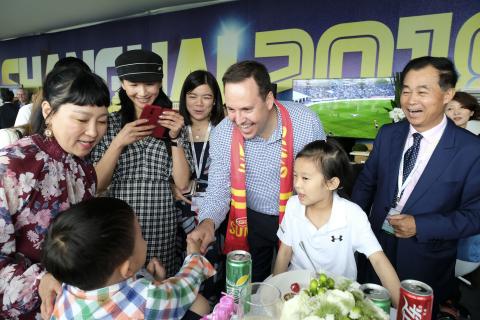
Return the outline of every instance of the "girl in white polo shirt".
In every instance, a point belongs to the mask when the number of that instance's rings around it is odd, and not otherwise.
[[[339,196],[336,190],[343,187],[343,183],[351,169],[348,157],[344,150],[332,140],[326,141],[318,140],[307,145],[297,154],[294,166],[294,185],[297,195],[291,197],[287,203],[285,215],[277,233],[281,242],[274,269],[274,275],[288,270],[301,269],[315,270],[315,268],[323,270],[355,280],[357,273],[354,252],[359,251],[367,256],[384,286],[390,291],[395,306],[398,300],[399,290],[399,279],[393,267],[383,252],[381,247],[372,231],[367,216],[359,206]]]

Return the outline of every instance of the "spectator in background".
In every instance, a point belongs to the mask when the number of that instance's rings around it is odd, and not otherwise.
[[[457,91],[455,95],[451,101],[447,105],[445,109],[445,113],[447,117],[453,120],[458,127],[467,128],[468,121],[473,120],[478,120],[480,109],[479,103],[475,97],[465,92]]]
[[[0,108],[0,129],[9,128],[13,126],[18,112],[18,106],[14,102],[14,93],[10,89],[6,88],[1,88],[1,96],[3,104]]]
[[[43,95],[41,91],[35,98],[35,101],[31,104],[22,107],[17,115],[17,120],[21,110],[28,107],[29,111],[29,117],[25,123],[20,125],[15,124],[14,127],[8,128],[0,129],[0,148],[3,148],[13,143],[19,139],[25,136],[32,134],[32,128],[30,120],[30,113],[37,108],[41,108],[41,106],[43,99]]]
[[[447,105],[445,109],[445,114],[458,126],[473,132],[467,125],[470,120],[477,120],[480,108],[477,99],[473,96],[465,92],[457,91],[451,101]],[[479,252],[480,234],[478,234],[471,237],[459,240],[458,251],[457,256],[458,260],[456,264],[456,275],[457,273],[457,269],[472,270],[476,265],[478,268],[479,263],[474,263],[468,260],[470,257],[465,253],[474,252]],[[461,312],[464,317],[466,309],[459,303],[461,294],[460,289],[457,284],[456,291],[452,297],[441,305],[441,309],[446,310],[453,314]]]
[[[27,105],[30,101],[30,96],[29,92],[22,87],[16,90],[15,98],[17,102],[17,106],[20,108],[25,105]]]
[[[30,115],[31,117],[33,103],[37,100],[37,96],[38,98],[39,96],[40,104],[43,96],[41,89],[42,88],[38,88],[32,93],[32,97],[31,102],[25,105],[21,106],[16,117],[16,119],[14,125],[16,127],[22,126],[28,124],[30,120]]]

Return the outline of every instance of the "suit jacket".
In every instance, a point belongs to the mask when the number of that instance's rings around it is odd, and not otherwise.
[[[0,107],[0,129],[9,128],[14,126],[15,121],[19,108],[14,104],[10,102],[7,102],[1,106]]]
[[[413,215],[416,223],[416,235],[406,239],[397,238],[382,231],[381,227],[389,210],[395,194],[400,162],[409,131],[409,123],[405,121],[382,127],[377,136],[371,153],[356,181],[351,199],[361,206],[365,212],[369,212],[369,217],[372,227],[384,250],[398,273],[400,280],[413,279],[423,281],[433,287],[437,303],[447,298],[453,288],[457,246],[457,240],[480,232],[480,139],[466,130],[458,127],[449,119],[446,128],[425,169],[405,204],[402,213]]]

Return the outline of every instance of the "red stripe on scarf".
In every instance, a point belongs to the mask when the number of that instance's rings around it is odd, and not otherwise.
[[[234,126],[233,130],[231,148],[231,164],[230,168],[231,176],[231,206],[228,221],[224,252],[226,254],[234,250],[249,250],[247,238],[248,231],[247,220],[245,159],[244,148],[244,138],[238,128]],[[275,104],[279,109],[281,115],[282,127],[281,161],[280,178],[279,213],[279,224],[282,220],[284,215],[286,204],[292,193],[293,187],[293,130],[292,123],[288,112],[284,106],[275,99]]]

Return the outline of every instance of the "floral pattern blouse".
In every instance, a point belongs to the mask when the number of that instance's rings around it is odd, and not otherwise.
[[[34,135],[19,140],[11,146],[0,150],[0,319],[32,319],[39,318],[39,310],[40,300],[37,292],[39,283],[44,270],[40,263],[41,255],[41,246],[48,227],[58,213],[83,200],[91,198],[95,195],[96,177],[93,166],[84,160],[65,152],[54,139],[48,140],[39,135]]]

